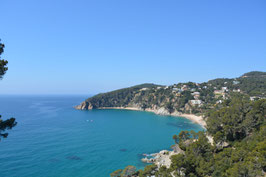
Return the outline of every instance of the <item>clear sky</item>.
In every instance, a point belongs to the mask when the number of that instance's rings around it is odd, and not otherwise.
[[[169,85],[175,83],[188,81],[201,82],[220,77],[237,77],[246,72],[255,70],[266,71],[266,0],[260,0],[176,0],[47,0],[0,0],[1,19],[0,24],[0,37],[6,46],[3,58],[9,60],[9,70],[0,84],[0,94],[92,94],[143,83],[153,83]]]

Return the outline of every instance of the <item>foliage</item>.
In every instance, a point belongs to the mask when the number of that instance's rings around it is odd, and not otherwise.
[[[11,129],[18,123],[15,122],[15,118],[11,118],[6,120],[5,121],[1,119],[1,114],[0,117],[0,140],[1,142],[1,137],[4,138],[6,138],[8,136],[8,132],[7,134],[6,130]],[[1,57],[1,55],[4,51],[4,46],[5,48],[4,44],[0,43],[0,79],[2,79],[4,74],[5,74],[8,68],[6,66],[8,62],[6,60],[2,60]]]
[[[139,170],[139,175],[138,173],[139,177],[145,177],[149,176],[154,175],[157,168],[158,167],[154,164],[150,165],[149,165],[144,168],[144,170]]]
[[[257,71],[254,71],[246,73],[242,76],[240,77],[257,77],[255,78],[260,77],[266,77],[266,73],[264,72]]]
[[[5,45],[0,42],[0,78],[1,80],[4,74],[5,74],[8,69],[6,65],[8,64],[8,61],[3,59],[1,59],[1,55],[4,51],[4,49]]]
[[[252,96],[257,97],[254,99],[260,99],[266,97],[266,72],[251,72],[245,74],[241,77],[233,79],[229,79],[223,78],[211,80],[210,81],[198,84],[191,82],[175,84],[167,87],[153,84],[143,84],[110,92],[99,94],[87,99],[85,102],[85,109],[89,107],[95,109],[105,107],[136,107],[144,110],[147,109],[156,109],[165,108],[170,114],[176,111],[181,113],[200,114],[205,114],[214,109],[215,110],[223,106],[222,104],[226,103],[227,99],[231,99],[235,95],[239,94],[239,95],[248,97],[248,99]],[[201,105],[194,105],[189,101],[197,99],[201,100]],[[216,92],[222,90],[222,88],[227,88],[222,93]],[[194,92],[199,93],[195,98]]]
[[[240,140],[250,135],[253,131],[258,129],[263,123],[265,118],[266,102],[265,100],[259,100],[255,102],[252,102],[242,97],[238,97],[232,99],[228,106],[224,107],[217,111],[211,112],[207,120],[207,128],[209,133],[213,135],[215,142],[227,141],[232,142],[230,141]]]
[[[222,176],[251,176],[249,177],[262,176],[266,169],[266,141],[265,108],[266,100],[259,100],[255,102],[248,102],[245,100],[237,98],[231,101],[230,106],[214,112],[215,115],[225,115],[224,117],[220,116],[216,122],[225,124],[219,128],[219,132],[216,127],[208,128],[208,133],[216,134],[222,131],[222,134],[231,133],[230,138],[231,145],[223,148],[217,151],[217,145],[211,145],[206,137],[206,133],[202,132],[195,133],[192,136],[192,132],[184,131],[179,134],[179,145],[183,145],[184,154],[175,155],[171,157],[172,163],[170,169],[170,171],[175,173],[178,176],[211,176],[215,177]],[[244,128],[245,136],[234,136],[241,130]],[[239,113],[243,111],[246,113]],[[225,138],[224,141],[229,140]],[[231,121],[228,116],[232,119]]]
[[[253,72],[246,73],[240,77],[235,79],[215,79],[208,82],[208,84],[210,84],[218,89],[220,89],[225,86],[230,90],[234,90],[239,89],[244,93],[250,96],[266,96],[266,86],[265,88],[266,82],[266,72],[253,71]],[[234,84],[234,82],[239,82],[236,84]]]
[[[149,165],[133,174],[128,176],[137,176],[142,177],[151,176],[166,177],[171,175],[180,176],[198,177],[209,176],[215,177],[226,176],[241,176],[252,177],[265,175],[266,169],[266,101],[264,98],[266,94],[266,72],[249,72],[238,78],[232,79],[221,78],[198,84],[192,82],[175,84],[171,86],[165,87],[150,84],[137,86],[97,95],[87,100],[94,108],[105,107],[111,107],[130,106],[142,108],[144,110],[148,108],[153,109],[165,108],[170,113],[177,111],[184,113],[197,113],[204,114],[207,124],[207,132],[182,131],[179,135],[174,135],[173,139],[178,147],[185,152],[171,157],[172,164],[169,169],[164,166],[159,168],[154,165]],[[195,99],[194,94],[200,95],[199,99],[204,103],[201,105],[191,105],[191,100]],[[255,96],[259,99],[253,102],[250,96]],[[212,137],[214,141],[211,145],[208,135]]]
[[[119,169],[115,171],[110,174],[111,177],[121,177],[121,174],[123,170],[121,169]]]
[[[152,88],[157,87],[157,85],[151,84],[142,84],[140,85],[139,85],[132,87],[121,89],[110,92],[105,93],[103,94],[99,94],[93,97],[87,99],[86,102],[88,102],[92,104],[94,108],[107,107],[120,107],[127,106],[130,102],[135,96],[135,94],[144,94],[144,91],[140,91],[141,89],[146,88]]]
[[[9,134],[5,132],[6,130],[11,129],[18,123],[15,122],[15,118],[11,118],[4,121],[1,119],[1,114],[0,117],[0,139],[1,141],[1,137],[6,138],[8,135]],[[4,132],[6,133],[1,133]]]
[[[215,177],[226,177],[230,176],[239,177],[245,176],[250,177],[264,176],[266,171],[266,115],[265,111],[266,105],[266,99],[259,100],[254,102],[250,101],[244,97],[237,95],[222,105],[224,106],[211,111],[210,116],[207,121],[208,125],[207,132],[182,131],[178,135],[174,135],[173,138],[184,152],[170,157],[172,162],[169,169],[164,166],[157,168],[155,164],[146,166],[144,170],[140,170],[131,176],[147,177],[146,176],[166,177],[174,175],[177,176],[200,177],[210,176]],[[212,135],[215,139],[215,143],[211,144],[208,140],[207,135]],[[229,146],[221,146],[221,141],[225,142],[229,142]]]
[[[172,177],[172,176],[169,169],[168,170],[166,166],[161,166],[157,172],[155,174],[156,177]]]
[[[177,135],[173,135],[172,139],[173,138],[176,144],[177,142],[178,144],[178,136]]]
[[[119,169],[115,171],[110,174],[111,177],[123,177],[134,176],[136,172],[136,167],[130,165],[128,166],[123,169]]]
[[[133,175],[136,171],[136,167],[130,165],[128,166],[122,171],[121,176],[121,177],[125,177]]]

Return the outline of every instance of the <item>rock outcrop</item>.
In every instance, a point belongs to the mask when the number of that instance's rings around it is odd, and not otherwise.
[[[83,102],[79,105],[78,105],[73,108],[80,110],[89,110],[94,109],[92,104],[88,102],[85,101]]]
[[[171,164],[171,156],[174,155],[181,153],[184,153],[180,151],[173,151],[163,150],[158,153],[155,153],[148,156],[142,159],[142,162],[149,163],[154,163],[159,169],[162,166],[167,166],[165,167],[169,168]]]

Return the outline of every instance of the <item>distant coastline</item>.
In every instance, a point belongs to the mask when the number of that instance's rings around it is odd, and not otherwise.
[[[195,123],[200,125],[202,128],[206,129],[206,123],[202,116],[198,116],[193,114],[185,114],[177,112],[170,113],[164,110],[164,108],[161,108],[157,110],[152,109],[148,108],[144,110],[136,107],[100,107],[95,109],[115,109],[126,110],[139,111],[143,111],[155,113],[155,114],[165,116],[169,116],[180,117],[188,119]],[[79,107],[75,107],[76,109],[80,109]]]

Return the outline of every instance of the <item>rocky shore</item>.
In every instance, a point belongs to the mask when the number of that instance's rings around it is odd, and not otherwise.
[[[145,163],[154,163],[159,169],[162,166],[167,166],[165,167],[169,168],[171,164],[171,156],[174,155],[181,153],[184,153],[179,147],[177,144],[172,147],[174,149],[171,151],[166,150],[162,150],[158,153],[150,154],[151,155],[144,154],[145,157],[140,160]]]

